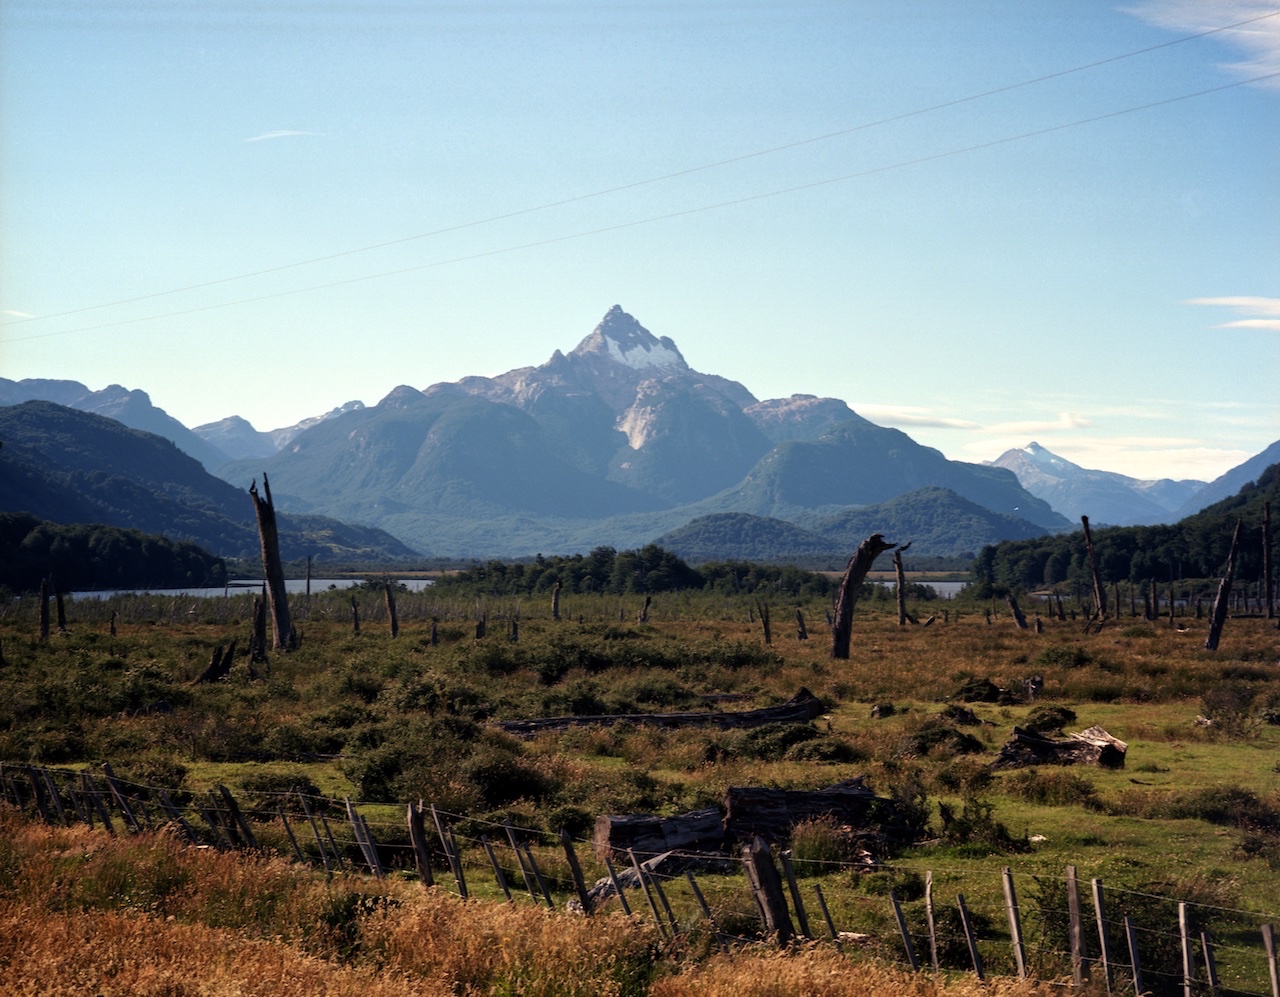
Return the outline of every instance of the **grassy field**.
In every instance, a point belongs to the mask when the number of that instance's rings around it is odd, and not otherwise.
[[[400,636],[391,639],[381,592],[359,592],[360,633],[352,632],[350,593],[321,593],[294,605],[303,645],[212,685],[192,685],[218,646],[249,639],[250,596],[198,601],[135,597],[70,605],[66,632],[38,641],[34,599],[0,608],[0,761],[75,770],[107,761],[130,786],[162,788],[187,803],[224,784],[257,816],[257,839],[284,855],[291,851],[278,810],[298,787],[343,835],[342,799],[353,799],[398,867],[382,882],[351,870],[329,878],[295,862],[188,848],[165,832],[112,839],[84,828],[43,828],[11,812],[0,815],[0,969],[32,993],[260,993],[346,993],[676,994],[926,993],[974,989],[954,913],[958,893],[977,919],[989,972],[1013,973],[1000,870],[1015,875],[1033,969],[1046,980],[1068,976],[1064,868],[1075,865],[1084,888],[1101,879],[1114,923],[1127,913],[1141,926],[1153,992],[1181,992],[1176,933],[1178,899],[1214,938],[1224,986],[1240,992],[1268,992],[1259,928],[1278,919],[1274,885],[1280,861],[1280,644],[1274,620],[1230,619],[1217,652],[1203,650],[1207,621],[1118,619],[1085,636],[1080,621],[1043,620],[1044,631],[1020,630],[994,605],[934,601],[910,606],[933,625],[899,627],[890,600],[864,598],[856,612],[851,660],[830,660],[824,604],[768,598],[774,641],[766,647],[755,598],[697,593],[657,595],[640,625],[641,597],[564,596],[555,622],[548,601],[399,593]],[[515,904],[461,903],[444,876],[430,892],[411,879],[404,816],[407,801],[433,802],[454,826],[473,897],[501,900],[480,836],[505,844],[504,820],[523,830],[563,912],[571,884],[556,834],[568,829],[591,878],[605,873],[587,844],[596,815],[637,812],[669,815],[720,804],[730,785],[814,790],[854,776],[928,820],[919,842],[866,860],[838,828],[813,821],[788,843],[815,935],[826,935],[813,888],[820,885],[837,928],[862,935],[839,953],[827,942],[778,954],[753,946],[726,961],[681,876],[666,885],[682,934],[664,938],[638,894],[629,919],[611,902],[600,919],[548,912],[530,900],[509,849],[504,854]],[[829,712],[804,730],[657,730],[634,724],[568,730],[521,741],[497,731],[493,721],[541,716],[706,709],[704,696],[738,696],[715,709],[745,709],[783,702],[804,686],[824,700]],[[997,772],[990,765],[1016,725],[1073,731],[1097,724],[1129,744],[1125,768],[1044,767]],[[908,975],[886,893],[901,899],[919,952],[929,959],[922,883],[931,874],[945,974],[941,981]],[[746,937],[758,927],[740,869],[696,873],[722,931]],[[1007,691],[994,702],[964,701],[978,679]],[[1036,703],[1020,696],[1030,675],[1045,680]],[[803,611],[811,639],[797,640],[796,609]]]

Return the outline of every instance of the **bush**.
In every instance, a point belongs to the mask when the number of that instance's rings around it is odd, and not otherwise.
[[[1099,803],[1094,786],[1088,779],[1071,771],[1041,767],[1016,771],[1002,782],[1007,792],[1033,804],[1051,806],[1081,804],[1087,809],[1096,809]]]
[[[1035,659],[1035,664],[1046,667],[1080,668],[1092,663],[1094,659],[1086,649],[1077,644],[1071,645],[1059,645],[1048,648],[1041,652]]]
[[[1043,736],[1047,734],[1061,734],[1065,725],[1075,723],[1077,719],[1076,713],[1069,708],[1060,706],[1040,706],[1031,711],[1022,726],[1027,732]]]
[[[823,735],[811,724],[770,723],[747,731],[742,739],[740,750],[744,757],[767,761],[777,761],[785,757],[789,749],[802,743],[814,741]]]
[[[958,814],[946,803],[939,803],[939,813],[942,825],[940,837],[946,845],[961,846],[967,857],[978,857],[1003,852],[1019,853],[1029,851],[1030,846],[1026,839],[1014,839],[1004,824],[993,818],[994,804],[968,796],[963,802],[961,810]]]

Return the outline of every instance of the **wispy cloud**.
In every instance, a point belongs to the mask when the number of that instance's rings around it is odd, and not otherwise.
[[[1266,16],[1277,13],[1274,0],[1223,0],[1209,4],[1202,0],[1147,0],[1127,8],[1129,12],[1149,22],[1179,33],[1193,33],[1252,19],[1251,23],[1217,33],[1213,37],[1241,54],[1242,60],[1227,63],[1226,68],[1241,76],[1250,78],[1280,71],[1280,16]],[[1270,88],[1280,87],[1280,79],[1273,78],[1257,85]]]
[[[1092,420],[1077,413],[1061,412],[1055,420],[1039,420],[1003,422],[987,427],[990,433],[1039,433],[1087,428],[1093,424]]]
[[[970,430],[982,428],[980,423],[965,420],[940,416],[923,407],[880,405],[855,403],[851,407],[859,414],[875,423],[895,426],[909,426]]]
[[[263,133],[255,136],[245,138],[241,141],[248,143],[265,141],[285,138],[306,137],[319,137],[324,134],[312,131],[292,130],[277,130]]]
[[[1214,328],[1225,329],[1257,329],[1280,331],[1280,298],[1273,298],[1253,296],[1226,296],[1189,299],[1187,304],[1231,309],[1248,317],[1215,325]]]
[[[36,316],[21,311],[9,309],[0,310],[0,312],[3,316],[16,319],[30,319]]]

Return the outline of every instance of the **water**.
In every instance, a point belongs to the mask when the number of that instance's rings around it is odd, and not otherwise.
[[[123,589],[71,592],[66,597],[72,599],[104,599],[119,595],[142,595],[200,598],[218,597],[261,592],[262,582],[237,580],[225,587],[192,587],[161,589]],[[364,580],[360,578],[311,578],[311,593],[319,593],[331,588],[344,589],[359,586]],[[307,585],[306,579],[285,579],[287,594],[305,594]],[[398,579],[411,591],[421,591],[433,583],[432,579]]]
[[[924,581],[919,583],[933,589],[941,599],[949,600],[954,598],[968,582],[964,581]],[[879,584],[890,589],[896,587],[896,582],[889,580],[879,580]]]

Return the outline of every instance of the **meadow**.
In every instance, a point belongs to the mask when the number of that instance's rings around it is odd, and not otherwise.
[[[695,591],[655,594],[646,610],[641,596],[565,595],[553,620],[549,598],[397,592],[398,636],[392,637],[381,585],[356,591],[357,633],[350,593],[322,592],[293,603],[302,646],[255,663],[241,656],[226,680],[196,685],[216,648],[249,643],[251,595],[198,600],[135,596],[70,603],[66,629],[39,640],[35,599],[10,599],[0,612],[0,762],[74,771],[106,763],[142,800],[159,788],[189,806],[224,785],[242,801],[263,850],[229,852],[186,845],[168,828],[130,835],[42,824],[11,806],[0,809],[0,970],[18,993],[677,994],[1035,993],[1050,985],[1014,981],[1000,870],[1016,877],[1032,974],[1050,983],[1071,977],[1063,870],[1105,883],[1111,919],[1129,915],[1142,927],[1147,990],[1178,993],[1177,901],[1214,940],[1224,992],[1269,992],[1259,928],[1278,919],[1274,883],[1280,863],[1280,691],[1275,620],[1230,618],[1217,651],[1203,650],[1208,621],[1189,615],[1150,621],[1124,615],[1086,633],[1080,618],[1017,629],[1002,602],[912,601],[911,615],[932,624],[900,626],[892,600],[869,595],[858,602],[850,660],[830,659],[825,598]],[[568,831],[591,881],[606,872],[588,843],[599,814],[675,814],[720,805],[731,785],[813,790],[856,777],[919,819],[918,841],[892,848],[817,819],[797,828],[788,845],[816,938],[781,951],[757,940],[758,920],[739,867],[699,868],[696,879],[715,919],[707,923],[682,875],[666,882],[677,932],[634,894],[630,917],[612,900],[590,918],[567,911],[573,885],[558,836]],[[803,686],[828,707],[815,723],[739,730],[582,726],[517,740],[496,727],[499,720],[568,715],[747,709],[785,702]],[[1050,766],[999,771],[991,766],[1016,725],[1056,736],[1098,724],[1129,745],[1124,769]],[[436,887],[417,882],[404,817],[407,802],[434,804],[456,834],[472,900],[460,900],[435,842]],[[503,853],[513,900],[505,904],[483,847],[511,825],[536,855],[556,910],[527,895],[512,851]],[[938,913],[941,973],[910,974],[887,894],[900,900],[918,950],[929,963],[923,884],[929,879]],[[298,863],[281,812],[302,828],[301,797],[332,823],[347,864],[325,875],[315,843],[300,834]],[[363,869],[341,806],[349,798],[365,817],[391,868],[382,880]],[[990,985],[975,981],[953,911],[961,892],[977,924]],[[829,942],[813,897],[819,885],[845,945]],[[1043,677],[1035,702],[1026,700],[1024,681]],[[772,641],[766,644],[760,611],[768,608]],[[797,609],[810,635],[798,640]],[[1092,989],[1107,992],[1096,966]]]

